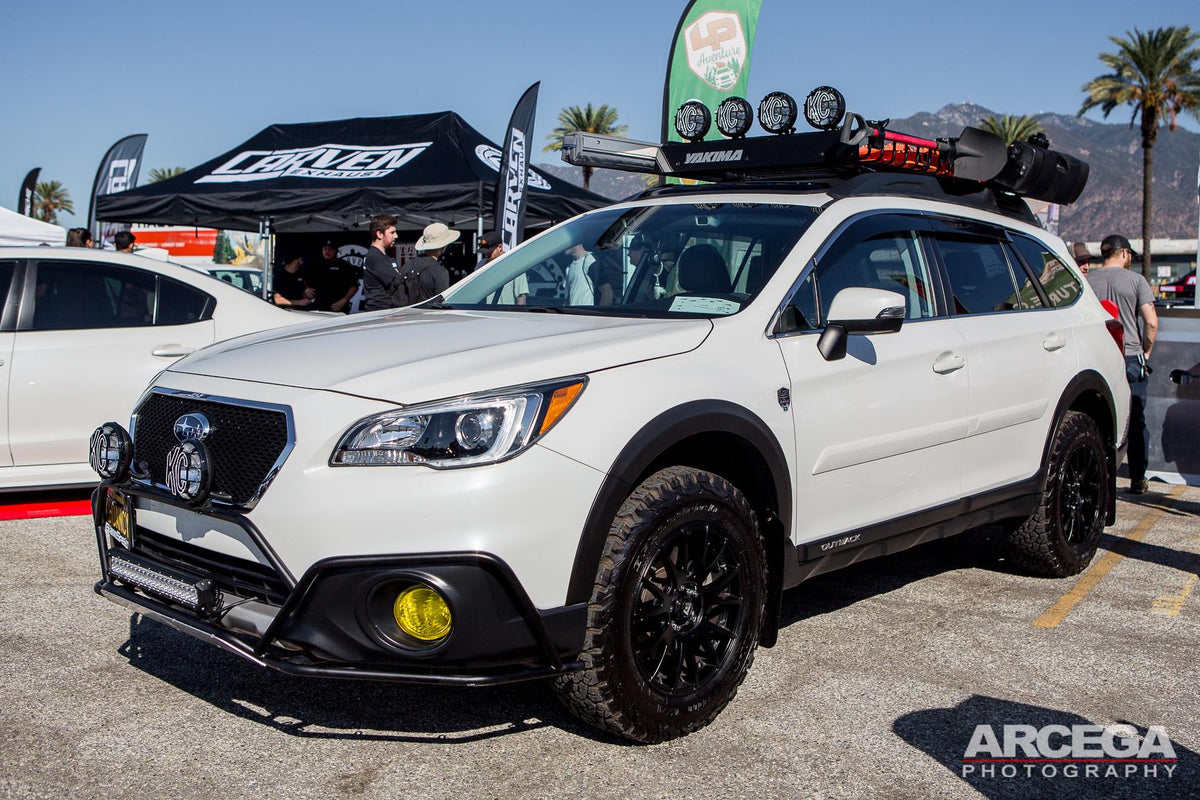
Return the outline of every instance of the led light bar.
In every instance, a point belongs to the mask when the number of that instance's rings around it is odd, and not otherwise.
[[[664,156],[660,145],[652,142],[646,142],[619,137],[581,132],[577,131],[564,135],[561,152],[563,161],[576,166],[586,166],[660,174],[670,170],[670,165]]]
[[[198,610],[200,606],[199,592],[196,586],[159,573],[128,561],[110,553],[108,563],[110,573],[115,577],[153,594],[158,595],[176,603]]]

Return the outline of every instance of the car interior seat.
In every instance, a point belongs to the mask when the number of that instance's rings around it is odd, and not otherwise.
[[[680,256],[677,268],[678,272],[680,289],[688,292],[710,294],[725,294],[731,291],[730,277],[724,259],[715,247],[707,243],[694,245],[684,250]]]

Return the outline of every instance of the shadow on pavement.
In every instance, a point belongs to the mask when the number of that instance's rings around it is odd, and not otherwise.
[[[809,618],[836,611],[872,597],[890,592],[926,578],[956,570],[974,568],[1024,575],[1003,559],[1000,527],[988,525],[942,540],[931,542],[899,553],[875,558],[810,580],[784,593],[780,619],[781,627]]]
[[[444,687],[289,676],[248,662],[135,613],[130,618],[129,639],[117,650],[136,668],[226,712],[295,737],[454,744],[475,741],[551,726],[604,743],[622,743],[580,723],[556,702],[548,682],[541,681],[486,688]]]
[[[1079,760],[1062,760],[1013,763],[963,763],[978,726],[989,725],[1002,745],[1005,725],[1024,725],[1039,730],[1048,725],[1070,726],[1102,724],[1069,712],[988,697],[975,694],[952,708],[925,709],[904,715],[893,723],[893,732],[916,749],[921,750],[979,793],[994,800],[1041,800],[1046,797],[1064,800],[1143,798],[1196,798],[1200,779],[1200,754],[1172,741],[1176,761],[1139,762],[1100,760],[1090,756]],[[1060,747],[1065,739],[1056,733],[1048,738],[1051,749]],[[1134,724],[1140,737],[1146,736],[1148,728]],[[1029,755],[1017,749],[1013,751],[1018,758]],[[1086,745],[1090,749],[1100,749],[1100,743]],[[985,773],[984,766],[995,768]],[[1089,776],[1089,765],[1095,769]]]

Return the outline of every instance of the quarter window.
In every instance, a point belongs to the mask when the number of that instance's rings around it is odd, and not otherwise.
[[[1013,244],[1027,265],[1036,275],[1052,305],[1059,307],[1073,304],[1082,291],[1081,283],[1072,270],[1067,267],[1059,257],[1050,252],[1038,242],[1024,236],[1014,235]]]
[[[198,289],[166,277],[160,277],[159,300],[155,325],[172,325],[185,324],[205,319],[211,310],[209,305],[211,297]]]

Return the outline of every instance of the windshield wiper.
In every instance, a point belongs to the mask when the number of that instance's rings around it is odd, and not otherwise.
[[[452,309],[455,307],[436,298],[434,298],[419,305],[418,307],[424,309],[445,310]]]

